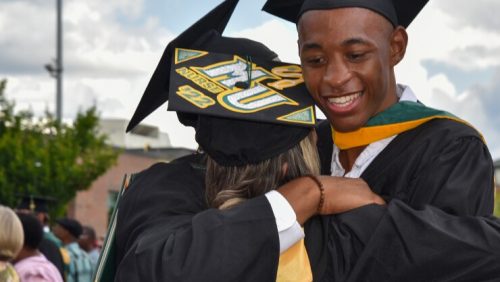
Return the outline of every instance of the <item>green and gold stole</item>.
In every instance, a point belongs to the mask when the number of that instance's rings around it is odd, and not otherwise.
[[[349,132],[337,132],[332,128],[332,137],[334,142],[339,149],[343,150],[367,145],[375,142],[415,128],[433,119],[442,118],[454,120],[469,125],[466,122],[445,111],[437,110],[426,106],[418,102],[408,101],[403,101],[393,105],[387,109],[370,118],[365,126],[355,131]]]
[[[304,238],[296,243],[291,247],[280,255],[278,268],[276,280],[278,282],[311,282],[313,278],[312,272],[308,255],[305,247]]]

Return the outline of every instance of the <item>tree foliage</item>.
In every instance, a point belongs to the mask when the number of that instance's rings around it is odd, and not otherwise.
[[[99,118],[95,107],[79,113],[71,124],[65,124],[58,122],[48,111],[43,118],[35,118],[31,111],[15,111],[15,104],[6,98],[4,92],[7,80],[0,80],[0,203],[13,206],[18,202],[20,195],[26,194],[53,197],[57,201],[52,204],[51,214],[56,217],[63,214],[69,201],[75,197],[76,192],[89,188],[92,182],[116,162],[118,152],[111,147],[105,144],[106,136],[98,132]]]

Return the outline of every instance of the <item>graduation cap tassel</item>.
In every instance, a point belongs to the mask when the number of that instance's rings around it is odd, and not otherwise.
[[[34,212],[36,207],[33,197],[30,197],[30,201],[29,208],[32,212]]]
[[[241,82],[241,81],[236,83],[235,86],[242,89],[246,89],[250,88],[252,79],[252,73],[253,69],[252,68],[253,62],[251,56],[248,56],[247,54],[246,58],[247,68],[247,82]]]
[[[247,56],[246,58],[247,64],[247,71],[248,83],[247,81],[248,87],[250,87],[252,79],[252,66],[253,64],[251,56]]]

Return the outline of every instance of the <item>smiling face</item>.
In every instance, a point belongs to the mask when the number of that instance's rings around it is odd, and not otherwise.
[[[337,9],[308,11],[302,15],[298,25],[299,41],[299,51],[305,82],[309,91],[317,104],[327,117],[335,130],[342,132],[354,131],[365,125],[368,119],[397,102],[396,87],[393,68],[403,57],[406,48],[407,38],[405,30],[401,27],[394,28],[387,20],[377,13],[361,8],[339,8]]]

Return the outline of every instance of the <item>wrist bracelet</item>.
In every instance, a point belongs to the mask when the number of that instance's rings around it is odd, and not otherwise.
[[[324,187],[320,180],[314,175],[308,174],[309,175],[304,175],[306,176],[313,180],[317,185],[320,191],[320,197],[317,209],[317,213],[320,213],[322,209],[324,204],[325,194]]]

